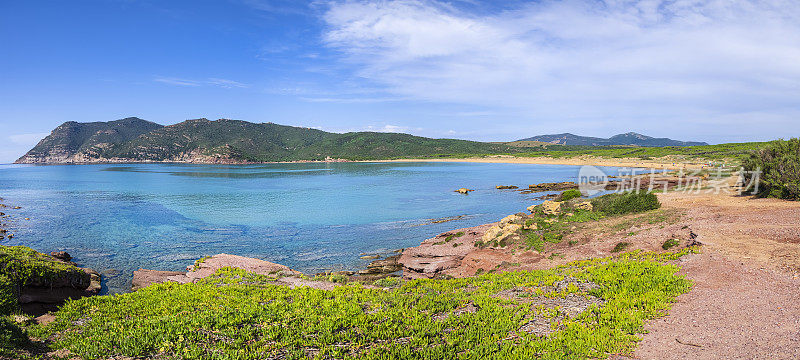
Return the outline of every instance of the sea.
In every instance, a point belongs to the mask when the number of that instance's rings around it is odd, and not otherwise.
[[[523,194],[517,191],[496,189],[496,185],[514,185],[524,188],[531,184],[577,180],[579,166],[453,162],[377,162],[373,163],[307,163],[239,165],[143,164],[53,165],[0,165],[0,202],[11,207],[0,210],[10,216],[0,220],[14,237],[0,241],[0,245],[25,245],[41,252],[68,251],[79,265],[96,269],[103,277],[103,294],[129,291],[133,271],[140,268],[160,270],[182,270],[203,256],[225,253],[258,258],[282,264],[306,273],[362,269],[371,261],[360,258],[365,255],[389,256],[397,249],[415,246],[424,240],[446,231],[493,222],[541,201],[533,198],[547,193]],[[610,176],[630,170],[604,166],[601,170]],[[465,196],[453,191],[462,187],[476,190]]]

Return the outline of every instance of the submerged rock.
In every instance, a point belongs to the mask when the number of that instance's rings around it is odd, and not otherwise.
[[[457,193],[465,194],[465,195],[469,193],[470,192],[474,191],[473,189],[461,188],[454,191],[455,192],[459,192]]]

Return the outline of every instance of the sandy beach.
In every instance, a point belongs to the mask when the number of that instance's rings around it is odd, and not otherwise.
[[[705,163],[669,162],[664,162],[631,158],[605,158],[586,156],[571,158],[527,157],[518,157],[501,155],[497,156],[466,158],[417,159],[410,158],[406,159],[383,160],[363,161],[366,162],[458,162],[491,163],[526,164],[567,165],[582,165],[647,168],[676,170],[683,169],[690,169],[695,170],[709,167],[709,164]]]

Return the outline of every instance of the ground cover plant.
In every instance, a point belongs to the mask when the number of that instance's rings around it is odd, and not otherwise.
[[[632,351],[645,320],[663,315],[676,296],[689,290],[690,282],[677,274],[677,266],[665,263],[690,251],[686,249],[677,253],[661,254],[634,252],[611,258],[575,262],[555,269],[524,272],[490,273],[471,278],[409,281],[389,290],[370,288],[357,284],[342,285],[331,291],[299,287],[294,289],[271,284],[272,278],[235,269],[222,269],[215,276],[193,284],[158,284],[129,294],[85,298],[67,303],[56,315],[56,321],[46,326],[33,326],[28,329],[34,338],[52,340],[51,347],[68,349],[71,354],[90,359],[115,357],[209,359],[303,359],[307,358],[390,359],[516,359],[524,358],[561,359],[606,358],[607,354]]]
[[[762,197],[772,197],[791,200],[800,200],[800,139],[795,138],[788,140],[778,140],[770,142],[753,152],[744,164],[745,171],[751,172],[747,175],[748,180],[752,180],[752,172],[760,170],[760,181],[758,185],[758,195]]]

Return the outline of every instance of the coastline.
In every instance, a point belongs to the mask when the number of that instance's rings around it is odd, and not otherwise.
[[[163,161],[154,161],[148,160],[138,161],[107,159],[100,161],[86,161],[80,162],[76,161],[62,162],[16,162],[3,165],[91,165],[114,164],[170,164],[193,165],[244,165],[277,164],[322,163],[382,163],[405,162],[458,162],[481,163],[526,164],[584,166],[582,165],[617,167],[640,168],[649,168],[669,170],[700,170],[712,166],[707,163],[683,162],[665,162],[632,158],[608,158],[588,156],[569,158],[537,157],[520,157],[505,155],[496,155],[484,157],[452,158],[413,158],[366,160],[331,159],[327,160],[305,160],[261,162],[226,160],[202,161],[181,161],[177,160]]]

